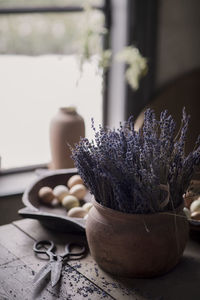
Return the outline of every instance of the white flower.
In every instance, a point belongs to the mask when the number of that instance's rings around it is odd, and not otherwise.
[[[127,64],[128,66],[125,73],[126,78],[128,82],[133,89],[137,90],[139,86],[139,82],[140,78],[146,74],[147,70],[147,59],[143,57],[140,53],[138,49],[132,46],[128,46],[128,47],[123,48],[123,50],[118,53],[116,57],[118,60],[123,62]]]
[[[110,66],[111,57],[112,55],[112,51],[109,49],[102,51],[100,56],[99,63],[99,68],[106,69]]]

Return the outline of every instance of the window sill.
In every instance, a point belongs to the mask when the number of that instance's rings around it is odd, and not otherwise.
[[[0,177],[0,197],[4,197],[16,195],[23,194],[28,185],[34,180],[41,174],[48,171],[45,167],[41,169],[33,169],[33,168],[29,170],[22,169],[14,172],[6,171],[1,172]]]

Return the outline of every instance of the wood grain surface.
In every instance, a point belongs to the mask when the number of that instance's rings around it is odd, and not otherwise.
[[[189,241],[183,257],[181,261],[176,268],[169,273],[163,276],[151,279],[139,279],[117,278],[104,272],[98,266],[89,254],[84,258],[78,261],[73,260],[66,263],[63,267],[61,279],[58,285],[52,288],[48,277],[40,286],[33,286],[33,280],[34,276],[47,261],[38,257],[34,254],[32,249],[35,241],[41,239],[52,239],[56,244],[58,253],[63,251],[65,244],[69,241],[86,241],[84,235],[75,235],[63,233],[53,232],[41,226],[37,220],[24,219],[5,226],[0,226],[0,300],[9,299],[45,299],[49,300],[54,299],[98,299],[127,299],[140,300],[153,299],[157,300],[194,299],[199,299],[200,265],[200,237]]]

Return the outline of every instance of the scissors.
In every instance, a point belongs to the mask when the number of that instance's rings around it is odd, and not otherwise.
[[[58,282],[61,276],[63,262],[68,260],[71,259],[79,259],[83,257],[85,255],[86,251],[86,247],[83,245],[74,243],[70,243],[66,244],[64,253],[59,255],[55,254],[54,250],[56,250],[55,244],[52,241],[48,240],[41,240],[34,243],[33,249],[35,253],[48,255],[47,256],[49,257],[49,261],[46,265],[41,268],[39,272],[35,275],[34,279],[34,283],[36,284],[41,281],[50,273],[51,273],[51,284],[53,288]],[[72,252],[72,250],[77,246],[80,250],[77,252]]]

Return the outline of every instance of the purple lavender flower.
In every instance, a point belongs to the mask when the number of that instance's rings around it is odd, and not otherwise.
[[[72,151],[72,156],[75,162],[77,168],[86,185],[99,203],[110,208],[124,212],[131,213],[151,213],[173,209],[178,207],[183,201],[182,195],[187,189],[195,169],[200,166],[200,135],[198,138],[193,151],[186,157],[184,152],[189,118],[184,108],[180,130],[175,137],[175,123],[171,115],[166,111],[162,112],[158,121],[155,117],[155,112],[149,109],[145,112],[144,125],[137,133],[134,129],[133,117],[130,117],[128,121],[120,125],[117,130],[103,128],[100,124],[98,132],[95,128],[93,119],[92,122],[92,127],[94,131],[94,140],[90,141],[84,137]]]

